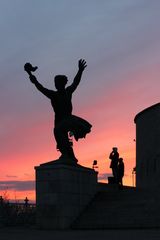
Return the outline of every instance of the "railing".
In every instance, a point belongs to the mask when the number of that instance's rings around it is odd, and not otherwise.
[[[36,204],[32,203],[24,204],[26,203],[17,203],[9,202],[8,204],[11,206],[16,207],[22,209],[28,208],[33,209],[37,208],[36,207]]]
[[[0,201],[0,226],[16,226],[29,225],[33,225],[35,224],[36,212],[36,204],[31,203],[31,204],[27,202],[23,203],[13,203],[9,202],[2,200],[4,201]]]

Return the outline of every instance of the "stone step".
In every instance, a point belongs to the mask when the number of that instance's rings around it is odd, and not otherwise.
[[[150,195],[150,193],[136,190],[132,188],[124,188],[122,191],[115,188],[115,189],[108,187],[109,188],[103,186],[103,189],[96,195],[92,201],[85,210],[73,224],[72,227],[76,229],[96,229],[119,228],[125,228],[156,227],[160,227],[160,203],[155,200],[159,200]]]
[[[83,221],[79,221],[73,228],[79,229],[86,228],[91,229],[106,228],[125,228],[132,227],[136,228],[141,227],[153,227],[157,226],[158,227],[160,226],[159,222],[160,218],[154,218],[147,217],[143,215],[140,215],[136,217],[127,216],[120,216],[116,215],[111,217],[109,216],[108,215],[105,219],[104,216],[101,216],[101,218],[96,218],[96,221],[95,218],[86,218],[81,220]]]

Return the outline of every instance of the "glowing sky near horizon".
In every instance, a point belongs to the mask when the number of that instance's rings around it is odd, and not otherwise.
[[[94,159],[98,160],[99,181],[106,181],[107,174],[111,174],[108,156],[113,146],[118,146],[120,156],[124,158],[126,168],[124,182],[128,185],[132,185],[132,170],[135,165],[135,131],[134,118],[137,113],[147,107],[159,102],[160,76],[160,30],[159,26],[160,18],[160,1],[138,0],[115,0],[111,1],[101,0],[27,0],[0,0],[0,30],[1,34],[0,83],[0,114],[1,118],[0,131],[0,192],[4,190],[3,186],[9,186],[7,181],[14,182],[15,188],[7,187],[19,198],[24,198],[27,193],[31,199],[32,187],[16,187],[15,181],[34,181],[34,167],[41,163],[56,159],[60,156],[55,147],[55,141],[52,135],[53,121],[54,117],[49,100],[35,89],[23,69],[24,63],[28,61],[39,67],[36,73],[38,80],[47,88],[54,88],[53,79],[56,74],[63,74],[67,75],[71,83],[78,69],[78,59],[84,58],[88,65],[84,73],[79,87],[73,97],[73,114],[82,117],[93,124],[92,132],[85,139],[74,143],[75,153],[81,165],[91,167]]]

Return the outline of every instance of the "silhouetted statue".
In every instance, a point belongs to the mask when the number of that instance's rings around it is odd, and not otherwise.
[[[113,147],[112,150],[112,151],[109,156],[110,160],[111,159],[110,167],[112,170],[112,172],[115,182],[119,181],[118,180],[118,165],[119,155],[117,147]]]
[[[26,197],[24,200],[24,206],[27,208],[29,205],[29,199]]]
[[[118,163],[118,180],[119,188],[123,189],[121,188],[123,188],[123,183],[124,169],[124,165],[123,158],[119,158]]]
[[[73,135],[76,141],[80,138],[85,138],[86,134],[90,132],[92,125],[85,120],[79,117],[72,115],[72,94],[76,89],[80,82],[82,74],[87,65],[85,60],[80,59],[78,63],[79,68],[77,73],[74,79],[72,84],[70,86],[66,87],[68,80],[65,75],[58,75],[54,77],[55,85],[57,91],[51,90],[45,88],[37,81],[36,77],[32,74],[38,67],[33,67],[30,63],[26,63],[24,66],[25,71],[29,74],[30,81],[35,85],[37,89],[50,99],[53,109],[55,113],[55,120],[54,133],[55,139],[57,143],[57,148],[62,154],[60,158],[63,162],[71,164],[77,163],[77,160],[75,156],[73,151],[72,144],[69,138],[69,132]]]
[[[1,207],[4,203],[4,200],[2,196],[0,196],[0,205]]]

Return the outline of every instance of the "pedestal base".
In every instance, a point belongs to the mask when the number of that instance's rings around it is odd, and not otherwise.
[[[77,164],[74,166],[59,164],[55,161],[35,167],[36,173],[36,193],[37,215],[37,223],[38,227],[45,229],[66,229],[70,227],[73,222],[79,215],[85,207],[91,200],[95,194],[97,190],[97,174],[94,170],[89,168],[83,167]]]

